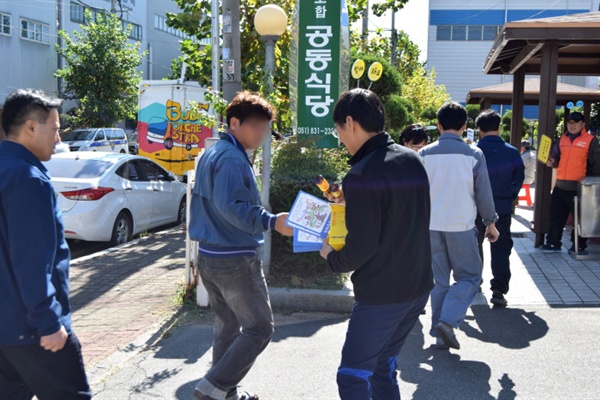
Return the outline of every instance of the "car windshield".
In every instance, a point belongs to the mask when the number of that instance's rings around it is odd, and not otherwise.
[[[129,134],[129,141],[137,141],[138,139],[138,133],[133,133]]]
[[[70,159],[54,158],[49,161],[44,163],[53,178],[76,178],[80,179],[91,178],[97,178],[104,174],[113,164],[109,162],[98,160]]]
[[[88,140],[92,140],[94,136],[94,130],[87,129],[83,129],[81,130],[76,130],[68,133],[64,136],[63,141],[75,141]]]

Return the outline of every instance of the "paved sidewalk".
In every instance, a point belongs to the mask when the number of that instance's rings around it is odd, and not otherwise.
[[[88,370],[109,355],[127,346],[143,333],[164,323],[175,311],[173,299],[179,284],[183,282],[185,255],[184,247],[185,235],[182,228],[175,228],[151,236],[123,247],[72,261],[70,275],[71,302],[73,310],[73,328],[82,343],[84,359]]]
[[[533,211],[528,209],[517,208],[512,225],[514,248],[511,258],[511,285],[507,298],[509,305],[587,306],[600,306],[600,243],[590,243],[588,249],[589,253],[599,256],[595,259],[580,261],[572,259],[567,250],[570,245],[570,227],[564,231],[563,246],[567,246],[560,252],[548,252],[534,247],[535,234],[529,229],[530,223],[533,219]],[[491,276],[489,245],[484,245],[485,254],[483,295],[477,298],[474,304],[486,304],[491,295],[489,288],[489,283]]]

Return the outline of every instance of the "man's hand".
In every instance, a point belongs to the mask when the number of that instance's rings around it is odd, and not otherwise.
[[[320,254],[326,261],[328,256],[333,250],[333,249],[329,244],[327,240],[324,240],[323,242],[322,249],[320,250]]]
[[[495,224],[491,224],[489,225],[488,225],[485,232],[485,236],[488,240],[491,243],[496,242],[500,236],[499,232],[495,226]]]
[[[284,236],[293,236],[293,228],[290,227],[286,225],[287,220],[289,213],[278,213],[276,219],[275,226],[275,230]]]
[[[550,157],[549,157],[546,164],[548,167],[552,168],[554,167],[555,159]]]
[[[68,337],[68,333],[63,325],[60,330],[50,335],[44,336],[40,338],[40,346],[47,350],[54,352],[61,350],[64,346]]]
[[[342,194],[338,197],[335,197],[329,193],[323,193],[324,197],[329,201],[336,204],[345,205],[345,200],[342,189],[340,186],[339,191]]]

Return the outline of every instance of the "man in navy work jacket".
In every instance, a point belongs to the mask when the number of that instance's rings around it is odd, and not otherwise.
[[[485,110],[477,117],[476,123],[481,139],[478,144],[485,156],[496,212],[499,216],[495,226],[500,235],[497,241],[490,243],[491,251],[491,266],[493,277],[490,283],[492,292],[491,304],[502,307],[507,306],[507,300],[503,297],[508,293],[511,275],[509,258],[513,247],[513,242],[511,236],[511,227],[513,203],[517,198],[524,180],[524,164],[518,150],[509,144],[505,143],[499,135],[501,116],[493,110]],[[485,226],[479,215],[475,222],[478,229],[478,240],[480,255],[483,261],[483,246]]]
[[[385,114],[384,107],[376,94],[366,89],[354,89],[343,94],[336,104],[333,113],[335,128],[352,157],[350,161],[352,167],[343,180],[342,187],[346,211],[347,236],[345,245],[339,252],[324,243],[321,253],[333,271],[339,273],[353,271],[352,278],[356,302],[352,310],[337,377],[340,398],[344,399],[400,400],[396,368],[398,354],[426,304],[433,282],[429,233],[430,204],[428,179],[423,163],[415,152],[397,144],[384,132]]]
[[[30,399],[35,395],[39,399],[90,399],[91,394],[84,369],[80,343],[71,329],[71,314],[68,281],[70,254],[65,238],[61,214],[47,170],[41,162],[50,160],[56,142],[60,141],[59,132],[60,126],[58,109],[62,101],[50,98],[40,92],[28,90],[17,90],[8,96],[3,108],[2,127],[8,136],[0,144],[0,399]]]
[[[271,105],[259,96],[248,92],[239,92],[227,108],[226,115],[229,131],[203,155],[199,162],[191,203],[191,218],[189,230],[191,238],[199,242],[199,262],[202,281],[208,292],[210,303],[215,315],[212,367],[196,386],[194,396],[199,399],[253,400],[259,397],[240,390],[236,387],[248,372],[258,356],[268,345],[274,330],[273,317],[265,279],[256,250],[263,242],[263,231],[274,230],[291,237],[293,230],[286,226],[287,213],[273,215],[262,207],[253,169],[246,151],[260,147],[270,133],[269,124],[275,115]]]

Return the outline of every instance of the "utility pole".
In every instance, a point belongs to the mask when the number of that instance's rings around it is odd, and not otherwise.
[[[232,101],[236,93],[240,91],[242,87],[241,80],[241,57],[240,34],[240,0],[222,0],[223,32],[222,31],[223,40],[223,48],[222,52],[223,64],[223,98],[228,102]]]
[[[220,78],[219,63],[220,59],[219,54],[219,41],[220,37],[219,32],[219,0],[212,0],[211,7],[211,46],[212,54],[211,52],[212,64],[212,89],[216,94],[220,94]],[[214,124],[212,138],[219,138],[219,124]]]
[[[397,64],[397,48],[398,36],[397,31],[395,27],[395,20],[396,12],[395,8],[392,8],[392,14],[391,35],[392,48],[391,53],[391,62],[392,66],[396,66]]]
[[[362,12],[362,40],[363,46],[365,45],[368,39],[368,28],[369,8],[369,1],[367,0],[365,7]]]
[[[116,14],[116,6],[117,0],[111,0],[111,11],[110,9],[111,14]]]
[[[57,46],[62,49],[63,43],[61,36],[57,33],[63,29],[62,21],[63,5],[63,0],[56,0],[56,22],[57,42]],[[60,97],[62,94],[62,90],[63,80],[61,77],[57,77],[57,97]],[[63,68],[63,57],[57,53],[57,69],[60,70]],[[61,103],[61,112],[63,111]]]

